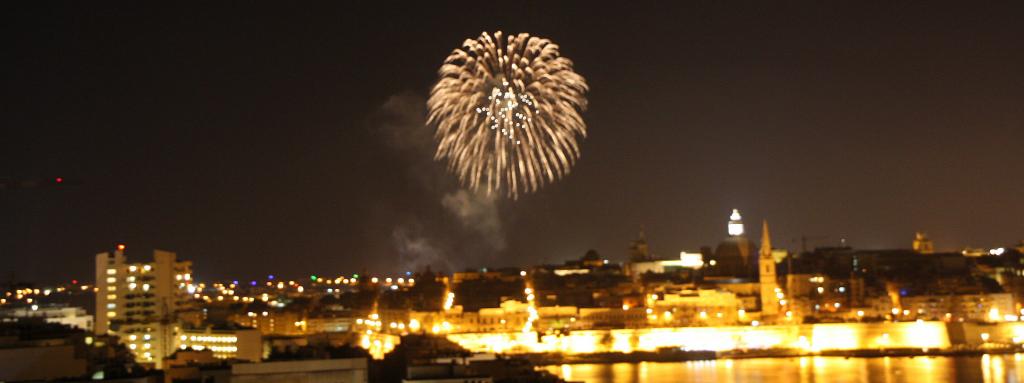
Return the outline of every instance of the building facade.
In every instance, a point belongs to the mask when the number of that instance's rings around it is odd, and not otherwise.
[[[175,315],[176,311],[187,307],[196,289],[192,282],[190,261],[178,261],[175,253],[158,250],[153,251],[153,262],[139,263],[129,263],[124,253],[125,245],[118,245],[114,252],[97,254],[95,258],[96,272],[96,298],[94,332],[98,335],[116,335],[129,345],[140,363],[152,363],[159,368],[163,359],[172,353],[176,346],[174,338],[180,329]]]

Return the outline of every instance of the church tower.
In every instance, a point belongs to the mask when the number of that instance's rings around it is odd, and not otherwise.
[[[922,232],[915,232],[915,238],[912,244],[912,247],[915,252],[922,254],[934,254],[934,246],[932,240],[928,238],[926,233]]]
[[[777,301],[778,286],[776,276],[776,265],[772,255],[772,251],[768,226],[766,219],[763,223],[761,246],[758,259],[762,314],[765,318],[777,315],[779,307]]]
[[[633,262],[642,262],[651,261],[652,259],[649,252],[649,247],[647,242],[644,228],[641,226],[639,233],[638,238],[631,243],[630,248],[630,260]]]

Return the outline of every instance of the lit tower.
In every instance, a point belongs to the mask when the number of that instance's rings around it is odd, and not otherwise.
[[[915,238],[912,244],[912,247],[915,252],[922,254],[934,254],[934,246],[932,240],[929,239],[926,233],[922,232],[915,232]]]
[[[773,258],[768,225],[766,220],[763,220],[762,239],[759,255],[759,273],[762,315],[766,317],[778,315],[778,295],[781,291],[778,287],[776,276],[776,266]]]
[[[733,209],[730,219],[728,223],[728,232],[729,236],[742,236],[744,233],[744,226],[742,222],[742,218],[740,214],[737,209]]]

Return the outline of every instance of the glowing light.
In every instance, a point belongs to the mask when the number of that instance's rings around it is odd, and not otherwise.
[[[571,60],[560,56],[559,47],[550,41],[525,34],[505,36],[499,31],[492,35],[485,32],[476,39],[467,40],[447,57],[439,72],[440,79],[433,88],[428,103],[428,123],[435,126],[438,145],[434,158],[446,161],[449,169],[458,176],[461,183],[473,190],[482,190],[488,193],[504,190],[506,195],[516,199],[519,194],[531,192],[566,175],[580,153],[578,138],[586,136],[586,127],[580,114],[588,106],[585,97],[588,87],[583,77],[575,73]]]
[[[455,296],[454,292],[449,292],[446,296],[446,298],[443,305],[443,309],[446,311],[451,310],[452,306],[453,307]]]
[[[740,236],[744,234],[744,226],[742,222],[742,218],[740,214],[737,209],[733,209],[728,226],[728,234],[731,236]]]

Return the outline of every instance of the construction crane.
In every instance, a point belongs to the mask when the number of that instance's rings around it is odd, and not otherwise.
[[[792,242],[800,241],[801,245],[801,253],[807,253],[807,245],[808,241],[818,241],[830,238],[827,236],[811,236],[803,235],[800,237],[791,239],[791,243]]]

